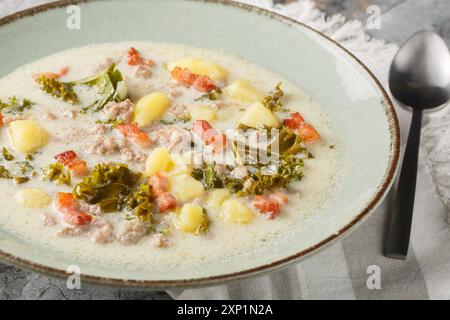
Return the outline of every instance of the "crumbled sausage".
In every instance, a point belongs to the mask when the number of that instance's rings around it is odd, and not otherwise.
[[[171,243],[168,237],[160,233],[155,233],[150,239],[150,243],[152,247],[159,248],[163,248],[167,247],[171,245]]]
[[[135,77],[144,79],[149,78],[152,74],[151,67],[147,65],[141,65],[137,66],[134,72],[134,75]]]
[[[101,215],[102,211],[100,206],[98,204],[94,205],[88,204],[88,203],[83,201],[79,201],[78,204],[79,209],[82,211],[91,215]]]
[[[190,118],[190,114],[188,110],[188,107],[184,104],[174,104],[169,108],[168,113],[179,119],[188,119]]]
[[[115,152],[119,151],[119,148],[117,143],[114,137],[110,137],[98,136],[97,138],[92,145],[88,148],[87,152],[91,154],[100,154],[102,155],[115,153]]]
[[[42,114],[42,118],[47,121],[52,121],[57,119],[58,118],[54,113],[50,112],[46,112]]]
[[[189,149],[191,145],[191,136],[189,132],[185,130],[175,127],[171,126],[167,126],[162,128],[156,132],[156,139],[158,143],[168,148],[172,151],[177,151],[175,152],[181,153]]]
[[[113,232],[113,224],[107,221],[100,220],[94,222],[93,225],[95,228],[95,230],[91,232],[90,237],[91,240],[96,243],[105,244],[114,241],[115,237],[115,236]]]
[[[139,220],[135,219],[132,220],[128,221],[127,221],[123,224],[122,229],[118,236],[118,240],[124,244],[126,245],[135,244],[145,235],[147,231],[145,226],[144,223]]]
[[[107,58],[101,62],[97,67],[96,70],[98,71],[102,71],[110,67],[114,62],[115,61],[111,58]]]
[[[42,214],[40,217],[45,227],[46,226],[53,226],[57,224],[57,219],[53,216],[49,214],[45,213],[46,214]]]
[[[126,123],[131,122],[132,115],[135,107],[133,103],[128,99],[127,100],[120,102],[111,101],[104,106],[102,118],[106,121],[111,120],[115,120],[122,121]]]
[[[60,237],[75,237],[80,236],[83,232],[84,231],[83,228],[75,226],[66,226],[68,227],[64,227],[57,232],[56,235]]]
[[[77,116],[77,112],[74,110],[70,110],[63,112],[63,117],[69,119],[75,119]]]

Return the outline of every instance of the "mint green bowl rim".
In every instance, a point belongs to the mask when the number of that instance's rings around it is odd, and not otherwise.
[[[390,162],[382,183],[374,197],[368,204],[351,222],[334,234],[311,247],[288,257],[260,266],[238,272],[208,277],[179,280],[133,280],[85,275],[81,275],[82,280],[92,283],[118,287],[148,289],[183,287],[195,287],[221,283],[270,271],[300,260],[326,247],[330,244],[346,235],[366,219],[382,201],[392,185],[398,169],[400,154],[400,131],[398,119],[392,101],[380,82],[364,63],[344,47],[326,35],[307,25],[293,19],[271,11],[251,5],[230,0],[186,0],[226,5],[252,12],[272,18],[291,26],[299,26],[315,33],[334,45],[363,68],[373,81],[383,99],[382,103],[385,107],[390,127],[391,137],[391,147]],[[60,0],[54,2],[38,6],[9,15],[0,19],[0,27],[14,22],[22,18],[32,16],[50,10],[78,4],[104,0]],[[43,274],[64,278],[70,276],[66,271],[35,263],[26,259],[20,258],[0,250],[0,261]]]

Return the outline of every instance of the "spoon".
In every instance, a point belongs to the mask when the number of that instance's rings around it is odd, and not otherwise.
[[[449,50],[441,37],[434,32],[426,31],[421,31],[412,36],[401,48],[395,57],[390,69],[389,82],[390,89],[394,97],[400,102],[412,108],[413,115],[398,186],[392,218],[387,239],[386,256],[395,259],[406,259],[408,251],[413,213],[417,175],[418,159],[423,111],[443,105],[450,99],[450,55]]]

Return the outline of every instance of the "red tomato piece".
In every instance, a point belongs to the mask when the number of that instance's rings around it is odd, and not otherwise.
[[[190,72],[190,70],[186,68],[175,67],[172,71],[171,74],[173,80],[179,84],[186,87],[191,87],[194,83],[196,80],[198,76]]]
[[[207,145],[211,144],[214,140],[214,138],[217,134],[217,131],[210,125],[208,121],[204,120],[196,120],[193,125],[193,129],[194,133],[204,141]]]
[[[137,124],[121,124],[116,127],[117,130],[125,137],[131,137],[134,141],[136,143],[142,147],[149,147],[153,144],[152,143],[148,135],[137,126]]]
[[[209,77],[205,76],[198,76],[198,78],[194,81],[193,86],[194,89],[200,92],[206,93],[216,89],[217,87],[215,83]]]
[[[309,143],[311,143],[320,140],[320,135],[314,127],[309,124],[305,124],[301,126],[299,130],[299,133],[304,142]]]
[[[299,114],[301,113],[296,112],[291,114],[291,118],[290,119],[286,119],[283,121],[284,125],[292,129],[297,129],[305,122],[303,117]]]
[[[211,144],[213,145],[213,149],[214,153],[218,153],[222,151],[226,148],[227,142],[227,138],[225,134],[216,134],[218,135],[214,135],[212,138]]]
[[[72,193],[62,193],[60,192],[56,194],[56,206],[59,211],[63,213],[64,221],[70,224],[81,226],[89,223],[93,220],[92,216],[85,213],[79,210],[78,210],[76,201]]]
[[[55,158],[58,162],[62,164],[68,168],[77,176],[83,176],[87,174],[88,170],[86,162],[80,159],[79,159],[78,155],[73,151],[71,150],[62,153],[55,156]]]
[[[176,198],[170,193],[165,191],[160,193],[155,197],[155,202],[158,212],[162,213],[176,208],[177,204]]]
[[[3,124],[3,116],[0,112],[0,128]]]

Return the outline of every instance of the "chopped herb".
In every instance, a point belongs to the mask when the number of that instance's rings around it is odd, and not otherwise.
[[[284,156],[293,155],[306,150],[305,149],[304,144],[302,138],[293,130],[283,125],[279,132],[279,151],[280,155]]]
[[[203,100],[208,99],[212,101],[214,101],[218,100],[221,94],[222,94],[222,90],[219,88],[217,88],[207,93],[202,95],[194,100],[195,101],[199,101]]]
[[[70,103],[75,104],[79,103],[78,97],[74,90],[74,84],[66,82],[62,82],[55,78],[50,78],[45,75],[46,74],[42,74],[38,77],[37,82],[40,86],[41,90],[54,97]]]
[[[42,179],[45,180],[49,180],[58,184],[64,184],[70,186],[71,184],[71,176],[70,171],[65,168],[61,163],[53,163],[48,166],[48,167],[43,169],[42,172]]]
[[[136,173],[130,170],[127,165],[118,163],[109,163],[105,164],[99,164],[95,166],[89,176],[85,177],[82,182],[78,183],[75,187],[73,191],[75,197],[90,204],[98,204],[102,210],[102,212],[112,212],[120,210],[120,204],[135,188],[141,177],[141,173]]]
[[[22,184],[27,182],[30,181],[31,178],[27,177],[14,177],[14,180],[15,184]]]
[[[273,112],[277,112],[282,110],[283,104],[282,106],[282,101],[284,96],[284,92],[282,91],[281,86],[282,82],[278,83],[274,90],[267,97],[266,96],[262,102],[264,106],[265,106]]]
[[[25,156],[25,160],[30,161],[34,160],[34,158],[32,154],[28,154]]]
[[[14,114],[22,112],[30,108],[35,104],[30,101],[31,100],[25,99],[19,99],[15,97],[17,96],[13,96],[9,98],[7,102],[2,102],[4,101],[0,100],[0,110],[2,113],[9,114]]]
[[[111,125],[111,128],[114,128],[125,123],[124,122],[123,120],[111,119],[110,119],[106,121],[98,120],[94,123],[98,124]]]
[[[119,200],[119,207],[122,211],[124,209],[133,215],[139,218],[143,223],[151,222],[152,215],[154,207],[151,201],[150,185],[146,184],[143,184],[138,187],[138,189]]]
[[[13,178],[11,174],[7,168],[3,166],[0,166],[0,178],[7,179],[11,179]]]
[[[15,159],[15,158],[4,146],[2,149],[2,155],[3,159],[5,159],[7,161],[11,161]]]
[[[21,174],[28,174],[32,172],[33,172],[34,168],[29,161],[21,161],[23,162],[19,162],[15,163],[18,165],[18,172]]]

